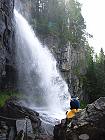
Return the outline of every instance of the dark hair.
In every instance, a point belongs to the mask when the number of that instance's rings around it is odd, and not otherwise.
[[[80,108],[80,104],[79,100],[73,99],[72,99],[70,103],[71,110],[72,109],[76,109]]]

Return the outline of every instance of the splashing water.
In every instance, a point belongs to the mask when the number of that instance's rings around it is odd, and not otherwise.
[[[24,17],[15,10],[14,11],[15,18],[16,24],[16,61],[18,72],[19,78],[18,82],[18,86],[22,92],[26,94],[28,96],[28,100],[30,104],[32,109],[36,109],[39,112],[43,114],[47,112],[49,112],[50,116],[56,118],[61,119],[65,117],[65,113],[64,109],[69,107],[69,103],[70,95],[68,92],[68,88],[65,81],[63,80],[58,71],[56,67],[56,61],[55,59],[47,48],[46,46],[42,46],[42,45],[37,38],[34,32]]]

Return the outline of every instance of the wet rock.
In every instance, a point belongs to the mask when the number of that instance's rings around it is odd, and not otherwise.
[[[14,98],[9,99],[4,106],[0,110],[0,116],[3,116],[3,118],[0,118],[1,119],[3,119],[2,126],[3,127],[4,127],[6,131],[4,132],[8,137],[8,139],[12,140],[11,137],[13,138],[14,136],[16,139],[17,140],[26,139],[27,136],[27,140],[52,140],[53,138],[53,136],[46,133],[44,133],[46,132],[41,130],[45,129],[43,127],[43,125],[41,125],[41,121],[38,113],[24,106],[23,106],[22,102],[18,100],[18,99],[14,97]]]
[[[4,121],[0,121],[0,140],[6,140],[6,137],[8,133],[8,127]]]
[[[68,124],[63,124],[63,126],[60,124],[56,126],[55,127],[55,132],[54,136],[55,140],[77,140],[81,139],[86,140],[84,139],[95,140],[104,140],[105,138],[105,97],[101,97],[93,103],[88,105],[87,106],[86,108],[82,110],[78,113],[76,115],[72,120],[72,122],[75,121],[76,121],[76,125],[75,129],[70,127],[72,126],[70,125],[69,125],[71,122],[68,122]],[[57,133],[56,131],[57,128]],[[62,136],[63,134],[63,138]]]
[[[35,135],[32,128],[31,120],[27,118],[23,119],[21,119],[16,121],[16,128],[18,136],[21,134],[21,137],[25,138],[23,137],[27,136],[28,139],[33,140],[34,140],[35,136]]]
[[[6,135],[7,134],[4,133],[0,134],[0,140],[6,140]]]
[[[8,140],[11,140],[15,138],[15,133],[16,135],[15,128],[14,127],[10,127],[9,136],[8,135]]]
[[[22,129],[24,133],[25,131],[26,133],[26,129],[27,129],[27,133],[33,133],[32,125],[30,119],[18,119],[20,120],[16,120],[16,125],[17,133],[19,133]]]
[[[81,134],[79,137],[80,140],[89,140],[89,135],[85,134]]]
[[[35,124],[34,127],[35,129],[36,127],[36,129],[40,127],[41,123],[39,116],[39,113],[35,112],[35,111],[28,108],[24,106],[23,105],[21,101],[19,101],[16,97],[12,97],[14,98],[9,99],[1,110],[1,114],[5,114],[5,116],[9,118],[13,118],[13,120],[17,119],[15,120],[21,119],[27,117],[31,120],[31,122]]]

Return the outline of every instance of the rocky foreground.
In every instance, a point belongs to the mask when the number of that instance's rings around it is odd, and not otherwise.
[[[7,101],[4,107],[0,109],[0,140],[6,140],[6,137],[9,140],[52,140],[52,136],[49,136],[46,132],[46,131],[41,125],[41,121],[38,113],[30,109],[23,106],[21,102],[16,99],[18,98],[11,98],[11,99]]]
[[[76,127],[72,128],[71,122],[69,122],[65,123],[65,119],[64,118],[61,122],[61,124],[56,125],[54,128],[54,136],[49,136],[45,129],[41,126],[41,121],[38,113],[34,111],[23,106],[22,103],[15,98],[13,98],[7,101],[4,107],[0,109],[0,140],[6,140],[4,139],[13,140],[105,140],[105,97],[101,97],[93,103],[88,105],[87,106],[86,108],[82,110],[78,113],[76,115],[73,119],[72,122],[76,122]]]
[[[54,139],[57,140],[105,140],[105,97],[101,97],[93,103],[88,105],[87,106],[87,107],[79,112],[72,121],[76,122],[76,126],[75,128],[71,128],[71,124],[70,122],[66,124],[65,124],[63,119],[62,122],[62,123],[58,125],[55,126],[54,133]]]

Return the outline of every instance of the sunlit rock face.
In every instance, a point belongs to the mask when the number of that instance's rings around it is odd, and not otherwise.
[[[78,139],[85,140],[83,139],[89,140],[104,140],[105,138],[105,122],[104,124],[105,120],[105,97],[101,97],[91,104],[87,105],[87,107],[79,112],[75,117],[75,119],[74,117],[72,121],[76,122],[76,128],[74,129],[70,127],[70,123],[68,123],[68,125],[63,124],[63,125],[60,124],[59,126],[55,126],[55,130],[56,130],[58,131],[56,134],[56,131],[55,132],[55,136],[54,134],[55,140],[80,140]]]
[[[13,17],[14,1],[15,0],[1,0],[0,3],[0,89],[11,89],[9,88],[13,89],[15,86],[15,75],[14,77],[15,73],[14,64],[13,60],[14,62],[14,40],[13,36],[14,34],[13,19],[14,21]]]

